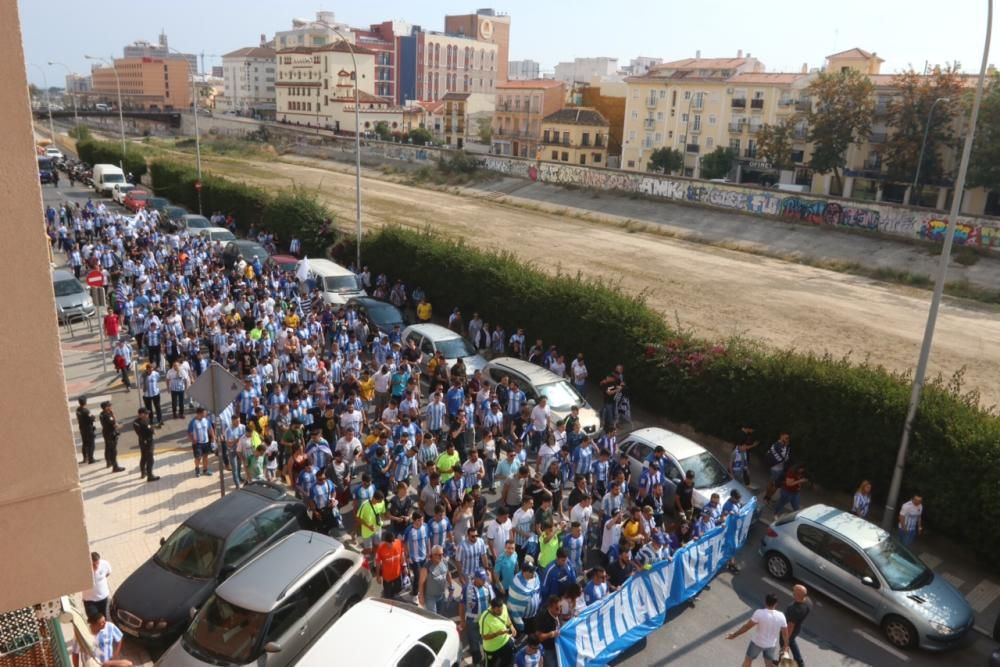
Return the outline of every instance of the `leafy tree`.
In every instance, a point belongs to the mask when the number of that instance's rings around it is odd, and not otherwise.
[[[994,73],[988,82],[982,100],[967,177],[966,184],[969,188],[981,187],[1000,191],[1000,73]]]
[[[424,128],[417,128],[410,131],[409,138],[412,143],[416,145],[424,145],[432,142],[433,137],[430,131]]]
[[[385,121],[378,121],[373,130],[380,140],[385,141],[392,141],[392,133],[388,123]]]
[[[730,173],[736,156],[732,148],[720,146],[710,153],[707,154],[701,158],[701,169],[700,176],[704,179],[717,179],[726,177]]]
[[[491,118],[477,118],[478,130],[478,136],[481,143],[486,144],[490,144],[492,139],[492,131]]]
[[[792,157],[793,142],[792,135],[797,118],[791,117],[775,125],[765,124],[757,134],[757,151],[760,156],[768,161],[776,170],[789,170],[794,168]]]
[[[810,129],[808,139],[814,146],[809,168],[823,174],[833,171],[837,192],[842,191],[841,171],[846,163],[847,151],[851,144],[865,142],[870,132],[874,107],[873,84],[866,76],[853,69],[834,73],[823,72],[807,87],[807,92],[814,102],[806,118]]]
[[[894,180],[910,182],[918,169],[918,161],[926,130],[927,138],[922,165],[919,169],[920,180],[926,182],[939,182],[945,175],[941,153],[941,149],[953,143],[955,139],[952,129],[954,119],[959,110],[963,89],[961,77],[956,65],[951,65],[944,68],[937,67],[930,76],[920,75],[911,69],[896,76],[893,84],[899,92],[889,105],[887,123],[894,130],[889,138],[883,155],[889,177]],[[948,98],[947,102],[934,103],[938,98]],[[929,114],[933,105],[933,115]]]
[[[673,173],[682,169],[684,164],[684,156],[679,150],[666,147],[661,147],[653,151],[650,156],[647,166],[647,170],[652,172],[668,174]]]

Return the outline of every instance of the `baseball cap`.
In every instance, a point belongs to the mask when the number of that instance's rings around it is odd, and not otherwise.
[[[475,571],[473,577],[477,579],[480,579],[484,581],[488,581],[488,575],[485,569],[480,568]]]

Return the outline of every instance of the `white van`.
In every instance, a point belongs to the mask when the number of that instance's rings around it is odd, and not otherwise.
[[[309,277],[322,292],[325,303],[336,305],[345,305],[350,298],[354,297],[365,296],[358,276],[348,269],[326,259],[308,259],[303,261],[307,263]]]
[[[119,167],[109,164],[96,164],[93,168],[93,183],[95,191],[105,196],[112,196],[114,185],[126,183],[125,175]]]

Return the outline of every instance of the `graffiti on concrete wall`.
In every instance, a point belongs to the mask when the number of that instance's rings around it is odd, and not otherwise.
[[[660,175],[544,162],[494,155],[480,157],[480,167],[501,174],[550,184],[621,192],[759,215],[766,215],[821,226],[876,232],[894,236],[935,241],[943,240],[947,224],[940,213],[872,202],[851,202],[736,185],[701,181]],[[959,219],[954,243],[1000,250],[1000,223],[989,219],[964,216]],[[395,159],[414,161],[432,160],[450,151],[444,149],[377,142],[370,142],[366,148],[372,153]]]

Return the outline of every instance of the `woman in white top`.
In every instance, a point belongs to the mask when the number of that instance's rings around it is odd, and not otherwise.
[[[862,518],[866,518],[870,509],[872,485],[868,480],[863,480],[854,495],[851,513]]]

